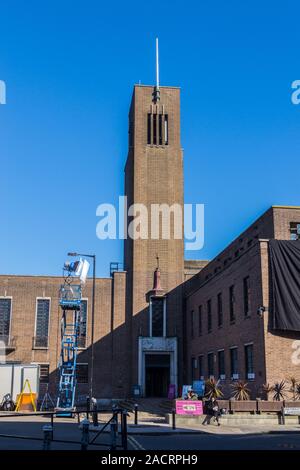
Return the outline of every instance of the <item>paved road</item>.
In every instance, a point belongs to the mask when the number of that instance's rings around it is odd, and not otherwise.
[[[221,435],[211,434],[183,435],[149,436],[142,436],[136,435],[130,437],[131,445],[137,449],[156,450],[296,450],[300,451],[300,433],[285,433],[279,434],[245,434],[233,435],[225,434]]]

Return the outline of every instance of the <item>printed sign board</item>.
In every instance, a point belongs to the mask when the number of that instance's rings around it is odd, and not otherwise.
[[[285,408],[284,409],[284,414],[287,415],[293,415],[300,416],[300,407],[287,407]]]
[[[205,390],[205,382],[203,380],[199,380],[197,381],[193,381],[193,390],[198,396],[203,397]]]
[[[196,400],[176,400],[176,414],[181,415],[189,415],[193,416],[198,415],[202,415],[203,413],[203,405],[202,401]]]
[[[183,385],[182,390],[182,397],[183,399],[187,398],[188,394],[189,391],[192,390],[192,385]]]

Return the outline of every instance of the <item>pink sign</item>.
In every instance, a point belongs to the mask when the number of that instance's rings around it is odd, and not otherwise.
[[[202,401],[194,400],[176,400],[176,414],[181,415],[202,415],[203,413],[203,406]]]

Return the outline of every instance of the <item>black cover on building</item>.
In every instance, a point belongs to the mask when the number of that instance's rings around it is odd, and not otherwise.
[[[270,264],[270,279],[272,315],[271,324],[274,329],[296,331],[300,331],[300,240],[292,241],[284,241],[271,239],[269,242]]]

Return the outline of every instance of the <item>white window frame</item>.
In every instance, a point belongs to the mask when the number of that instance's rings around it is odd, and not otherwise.
[[[38,349],[45,350],[49,349],[50,325],[51,309],[51,303],[52,305],[51,297],[46,297],[38,296],[40,297],[36,297],[36,302],[35,319],[34,334],[33,349]],[[37,321],[37,314],[38,300],[49,300],[49,311],[48,326],[47,347],[36,347],[35,344],[36,333]]]
[[[13,297],[11,296],[3,295],[5,296],[0,296],[0,299],[9,299],[11,300],[10,315],[9,330],[8,341],[8,345],[10,344],[11,338],[12,321],[13,309]]]

